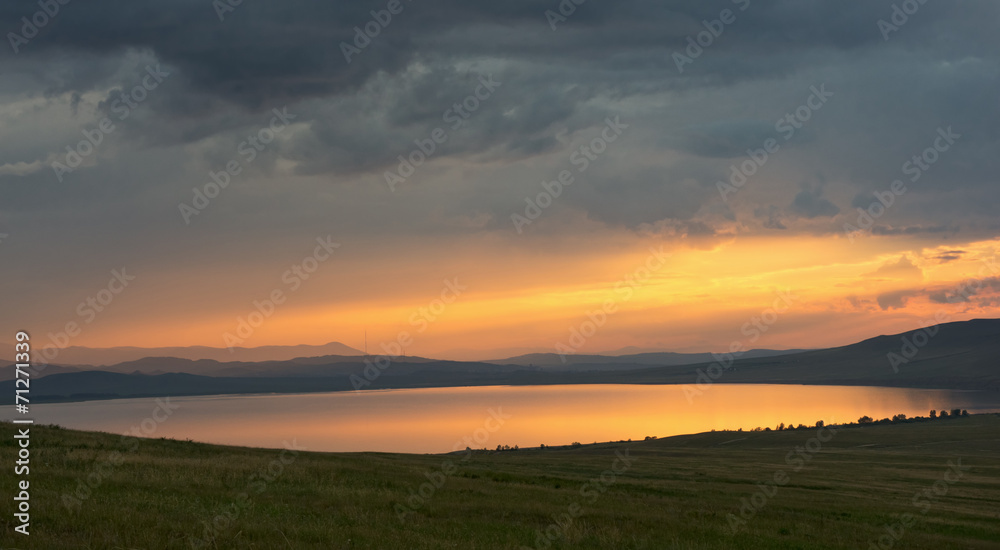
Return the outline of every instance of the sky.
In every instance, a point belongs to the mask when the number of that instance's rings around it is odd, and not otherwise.
[[[1000,194],[997,189],[1000,106],[1000,4],[989,0],[902,1],[507,1],[241,2],[199,0],[72,2],[5,0],[0,12],[0,263],[0,340],[12,342],[18,329],[30,332],[37,346],[246,346],[338,342],[378,350],[463,359],[527,351],[598,352],[626,348],[690,351],[827,347],[940,322],[999,316],[1000,310]]]

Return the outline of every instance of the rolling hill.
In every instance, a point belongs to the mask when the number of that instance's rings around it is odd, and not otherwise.
[[[846,385],[984,390],[1000,391],[1000,320],[977,320],[945,324],[892,336],[881,336],[843,347],[778,355],[735,358],[732,362],[655,366],[612,360],[613,369],[602,369],[602,363],[583,364],[574,370],[551,370],[514,364],[448,361],[409,357],[394,358],[384,370],[366,364],[359,357],[332,356],[257,363],[224,363],[208,360],[191,361],[172,358],[152,358],[113,366],[118,372],[65,372],[44,377],[44,383],[32,387],[32,400],[73,400],[160,395],[195,395],[229,393],[308,392],[371,389],[500,385],[602,384],[671,384],[748,383]],[[12,379],[0,383],[4,395],[13,396]]]
[[[533,353],[502,359],[486,361],[495,364],[512,364],[524,366],[538,366],[548,370],[563,370],[567,371],[582,370],[615,370],[633,368],[637,365],[673,366],[703,363],[713,361],[713,353],[700,353],[648,352],[643,353],[616,355],[561,355],[554,353]],[[743,354],[743,358],[760,358],[793,354],[805,351],[800,349],[784,350],[773,350],[759,349],[747,351]]]

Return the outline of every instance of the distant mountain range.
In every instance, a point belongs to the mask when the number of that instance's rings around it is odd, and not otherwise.
[[[696,364],[715,360],[712,353],[647,352],[634,354],[610,355],[561,355],[554,353],[534,353],[504,359],[485,361],[494,364],[509,364],[547,367],[547,370],[581,370],[580,366],[589,365],[598,366],[603,370],[617,370],[621,368],[633,368],[637,365],[649,365],[668,366]],[[742,354],[742,358],[760,358],[793,354],[805,351],[800,349],[786,350],[771,350],[761,349],[748,351]]]
[[[485,350],[464,348],[450,349],[436,354],[443,359],[465,361],[477,361],[496,362],[503,361],[497,357],[516,357],[537,354],[549,354],[553,348],[549,347],[510,347]],[[648,348],[633,346],[629,346],[612,350],[599,351],[589,354],[592,355],[610,357],[617,357],[625,355],[634,355],[650,353],[668,353],[677,351],[662,347]]]
[[[350,355],[326,355],[314,357],[297,357],[285,360],[248,361],[186,358],[174,356],[148,356],[107,366],[52,364],[40,372],[34,372],[33,376],[40,377],[69,372],[98,371],[132,374],[136,373],[151,375],[170,373],[182,373],[216,377],[304,376],[313,375],[320,376],[351,371],[364,365],[364,356],[358,353]],[[484,366],[487,371],[497,371],[492,366],[514,366],[549,372],[575,372],[633,370],[641,366],[666,366],[694,364],[712,360],[713,355],[709,353],[688,354],[665,352],[617,356],[589,355],[567,355],[565,364],[557,353],[532,354],[490,361],[449,361],[411,356],[392,359],[394,364],[462,364]],[[753,350],[745,353],[744,358],[760,358],[798,353],[802,350]],[[13,369],[0,368],[0,380],[13,379]],[[192,355],[199,348],[178,348]],[[170,348],[145,349],[153,353]],[[0,362],[0,367],[8,366],[10,362]],[[290,351],[300,347],[289,347]],[[134,355],[142,354],[130,351]]]
[[[1000,320],[990,319],[945,324],[891,336],[881,336],[847,346],[822,350],[796,351],[756,350],[729,361],[706,354],[651,353],[617,357],[597,356],[567,356],[566,366],[555,354],[537,354],[490,362],[446,361],[415,357],[397,357],[383,371],[365,363],[365,357],[336,355],[256,362],[162,357],[128,361],[99,370],[71,372],[50,367],[42,383],[31,386],[32,402],[165,395],[195,395],[229,393],[306,392],[353,390],[360,379],[364,389],[472,386],[493,385],[758,383],[880,386],[1000,391]],[[8,401],[13,394],[12,367],[4,367],[0,390]]]
[[[331,342],[323,345],[265,346],[252,348],[236,347],[231,349],[200,346],[148,348],[130,347],[95,348],[72,346],[61,349],[53,364],[70,365],[105,366],[152,357],[169,357],[194,360],[207,359],[219,361],[241,361],[248,362],[289,360],[300,357],[309,357],[329,355],[345,355],[362,356],[363,352],[337,342]],[[0,344],[0,358],[6,359],[13,358],[14,348],[9,344]]]

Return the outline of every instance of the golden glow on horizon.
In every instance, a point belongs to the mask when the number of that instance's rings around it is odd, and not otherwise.
[[[988,262],[1000,249],[1000,240],[927,247],[919,241],[865,237],[852,244],[842,236],[818,237],[741,237],[710,248],[665,248],[671,256],[630,294],[624,290],[660,244],[652,240],[637,242],[627,253],[609,246],[556,257],[533,257],[521,266],[511,266],[504,257],[485,252],[458,260],[470,273],[457,279],[466,288],[452,304],[436,304],[446,279],[455,278],[440,258],[426,260],[426,276],[410,265],[410,281],[396,279],[389,299],[365,275],[363,262],[331,268],[288,299],[242,346],[337,342],[360,348],[367,328],[370,352],[406,331],[413,340],[407,354],[433,355],[454,348],[481,349],[516,347],[552,348],[610,299],[617,309],[580,351],[600,351],[628,346],[720,349],[739,336],[744,321],[771,306],[780,290],[791,289],[798,299],[756,346],[782,348],[840,345],[881,333],[908,331],[943,310],[954,320],[999,316],[997,299],[983,305],[934,303],[931,294],[955,290],[965,278],[1000,277],[1000,268]],[[253,310],[249,300],[235,312],[216,307],[181,317],[138,318],[96,326],[74,344],[96,347],[120,345],[144,346],[201,345],[224,347],[223,334],[237,331],[237,314],[245,317]],[[341,292],[331,299],[328,290],[357,283],[358,293]]]

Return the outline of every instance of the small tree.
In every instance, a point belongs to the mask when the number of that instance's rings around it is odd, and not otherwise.
[[[937,411],[935,410],[931,410],[929,414],[930,418],[932,418],[932,419],[937,417]]]
[[[778,430],[776,431],[782,431],[785,429],[785,425],[784,423],[780,423],[776,429]]]
[[[969,416],[969,414],[967,410],[962,410],[961,412],[961,416],[965,417]]]
[[[824,427],[825,425],[824,421],[823,420],[819,420],[815,423],[815,427],[820,428]]]
[[[860,418],[859,417],[858,423],[861,424],[869,424],[873,423],[873,419],[866,415]]]
[[[940,419],[941,418],[944,418],[948,416],[948,411],[946,410],[941,410],[939,414]]]
[[[951,416],[956,417],[961,416],[961,409],[953,409],[951,412]]]

